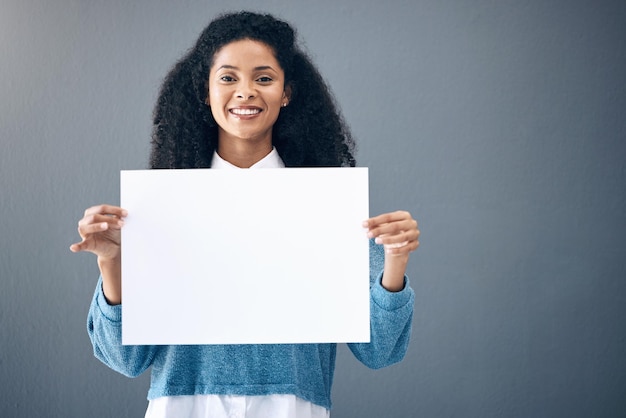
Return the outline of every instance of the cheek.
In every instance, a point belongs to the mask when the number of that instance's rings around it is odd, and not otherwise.
[[[216,107],[214,106],[210,106],[211,115],[215,121],[219,121],[220,119],[220,115],[217,111],[216,113]]]
[[[210,110],[212,116],[215,121],[219,121],[223,116],[221,112],[222,106],[220,103],[219,96],[214,93],[216,92],[210,90],[205,101]]]
[[[226,93],[225,88],[217,83],[213,82],[208,82],[207,96],[206,101],[209,106],[219,106],[223,101],[223,99]]]
[[[208,106],[212,107],[216,105],[217,103],[216,93],[215,89],[211,88],[210,87],[207,93],[206,101],[205,101]]]
[[[220,118],[222,115],[223,108],[225,104],[224,100],[218,89],[211,89],[207,95],[206,104],[208,105],[213,116],[216,119]]]
[[[272,103],[278,106],[279,107],[281,106],[284,98],[284,93],[282,90],[277,92],[272,95]]]

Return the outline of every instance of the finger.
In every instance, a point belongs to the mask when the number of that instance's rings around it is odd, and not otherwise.
[[[81,241],[80,243],[75,243],[69,246],[69,250],[75,253],[83,251],[85,251],[85,244],[84,246],[85,241]]]
[[[79,227],[92,225],[93,224],[99,224],[106,223],[114,229],[120,229],[124,224],[124,220],[113,216],[97,214],[89,215],[81,219],[78,223]]]
[[[119,218],[124,218],[129,214],[126,210],[120,207],[106,204],[97,205],[89,208],[84,212],[84,217],[100,214],[101,215],[111,216]]]
[[[115,217],[100,215],[92,215],[80,220],[78,224],[78,234],[84,239],[90,235],[100,233],[109,230],[120,230],[124,225],[124,221]]]
[[[405,246],[410,243],[409,242],[408,240],[406,241],[402,241],[404,242],[385,244],[384,247],[385,249],[389,249],[400,248]]]
[[[75,253],[82,252],[89,252],[93,253],[97,255],[110,252],[107,248],[105,248],[101,245],[99,245],[95,239],[91,238],[87,238],[79,243],[72,244],[69,250]]]
[[[411,219],[410,213],[406,211],[394,211],[396,212],[387,213],[379,215],[375,217],[370,218],[362,223],[364,227],[370,229],[374,228],[380,225],[403,220],[407,219]]]
[[[109,229],[109,223],[105,222],[98,223],[88,224],[83,225],[79,225],[78,230],[79,235],[84,239],[91,235],[105,231]]]
[[[70,245],[70,250],[73,252],[88,251],[99,255],[103,253],[110,253],[114,247],[119,247],[119,233],[109,232],[108,224],[104,223],[104,224],[91,225],[87,227],[85,231],[78,231],[81,233],[82,241],[74,244]],[[94,230],[99,227],[104,229],[101,230]],[[99,235],[101,234],[107,234],[105,235]]]
[[[81,241],[70,245],[70,250],[73,252],[89,251],[92,252],[96,245],[96,241],[93,236],[89,235],[84,236]]]
[[[408,219],[410,220],[405,220],[388,223],[383,224],[374,228],[368,229],[368,237],[372,238],[386,236],[395,236],[406,232],[417,231],[417,222],[412,219]],[[397,238],[395,242],[402,241]]]
[[[405,245],[409,242],[416,240],[419,236],[419,231],[415,229],[409,230],[402,230],[397,233],[393,234],[383,234],[375,237],[375,242],[378,244],[396,246],[403,246],[399,244]]]
[[[419,241],[410,241],[412,242],[408,242],[406,245],[399,247],[393,247],[385,246],[385,253],[389,255],[402,255],[407,254],[414,251],[418,248],[420,244]]]

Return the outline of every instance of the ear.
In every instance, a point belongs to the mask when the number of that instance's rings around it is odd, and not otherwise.
[[[292,89],[290,84],[287,84],[284,89],[283,96],[283,106],[285,106],[291,101]]]

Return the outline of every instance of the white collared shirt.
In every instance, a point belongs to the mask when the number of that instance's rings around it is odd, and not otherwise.
[[[325,408],[290,394],[275,394],[262,396],[232,395],[198,395],[162,397],[151,400],[144,418],[277,418],[329,418],[330,412]],[[281,168],[286,167],[274,147],[269,154],[249,168]],[[215,151],[210,166],[216,169],[241,169],[221,158]]]
[[[275,147],[273,147],[272,151],[267,155],[263,158],[251,166],[250,168],[283,168],[285,167],[284,163],[280,157]],[[236,169],[241,169],[220,157],[217,152],[214,152],[211,165],[212,168],[223,169],[223,168]]]
[[[228,395],[202,395],[174,396],[157,398],[150,401],[145,417],[150,418],[329,418],[329,411],[323,407],[316,405],[290,394],[275,394],[262,396]]]

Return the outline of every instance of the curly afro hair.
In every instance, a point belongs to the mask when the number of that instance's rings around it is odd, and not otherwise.
[[[202,32],[194,47],[179,60],[164,79],[153,114],[153,127],[151,144],[150,167],[155,168],[210,168],[213,152],[217,148],[218,134],[217,126],[209,107],[205,104],[208,88],[208,77],[215,53],[222,47],[231,42],[244,39],[260,41],[271,47],[285,74],[285,85],[291,88],[290,106],[282,109],[273,129],[273,144],[287,167],[330,167],[355,166],[354,152],[355,144],[329,89],[316,68],[304,52],[297,46],[295,31],[289,24],[270,15],[247,12],[237,12],[223,15],[212,21]]]

